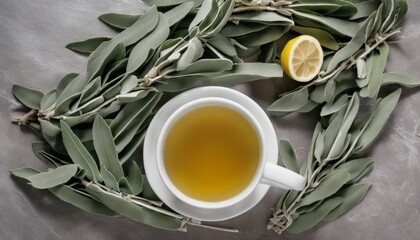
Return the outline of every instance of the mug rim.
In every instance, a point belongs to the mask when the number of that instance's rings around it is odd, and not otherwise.
[[[256,188],[260,182],[263,174],[264,167],[266,160],[266,145],[262,129],[259,123],[251,113],[243,106],[233,101],[224,98],[216,97],[205,97],[195,100],[183,105],[170,115],[170,116],[165,122],[159,135],[156,149],[157,153],[157,165],[159,174],[164,183],[174,196],[186,203],[195,207],[206,209],[214,209],[228,207],[238,203],[251,194]],[[221,201],[213,202],[195,199],[185,194],[175,186],[170,179],[166,171],[164,164],[163,149],[164,151],[164,144],[170,129],[182,116],[195,109],[206,106],[219,106],[226,107],[240,114],[251,124],[257,135],[260,146],[260,152],[258,162],[258,166],[251,181],[249,183],[241,192],[230,198]]]

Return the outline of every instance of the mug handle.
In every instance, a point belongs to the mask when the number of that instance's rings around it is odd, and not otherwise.
[[[290,170],[283,167],[277,165],[273,163],[267,162],[264,167],[263,174],[260,183],[269,185],[275,187],[290,190],[303,190],[305,186],[306,178]]]

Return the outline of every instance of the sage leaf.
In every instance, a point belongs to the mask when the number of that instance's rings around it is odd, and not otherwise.
[[[331,211],[325,218],[326,221],[330,221],[335,219],[339,217],[347,212],[353,208],[363,200],[366,195],[368,190],[369,190],[370,186],[371,185],[363,183],[361,184],[352,185],[346,188],[341,190],[334,195],[343,199],[343,203],[341,204],[336,208]]]
[[[87,75],[89,80],[101,75],[106,65],[111,62],[120,60],[125,57],[126,53],[125,51],[125,47],[123,43],[119,43],[117,44],[114,42],[115,38],[113,40],[106,42],[101,43],[97,49],[91,54],[88,60],[87,71]]]
[[[327,31],[335,35],[340,36],[347,37],[351,37],[355,36],[359,28],[359,24],[354,22],[344,20],[330,17],[326,17],[320,16],[314,14],[299,12],[301,11],[296,11],[292,9],[291,11],[294,16],[294,20],[296,24],[306,27],[319,28]]]
[[[191,32],[193,28],[200,24],[206,17],[210,13],[212,6],[213,0],[204,0],[195,17],[191,22],[188,28],[188,31]]]
[[[176,72],[167,76],[169,78],[176,77],[199,76],[204,76],[210,74],[219,73],[224,71],[228,71],[232,69],[234,65],[232,61],[228,59],[201,59],[199,60],[194,62],[185,68],[184,70]]]
[[[61,114],[67,111],[68,111],[71,101],[75,99],[78,95],[80,95],[84,88],[88,82],[87,74],[85,73],[81,73],[83,74],[78,75],[70,81],[69,82],[61,92],[59,94],[58,87],[57,90],[57,98],[56,103],[55,114]],[[66,81],[72,77],[71,75],[66,75],[59,84],[61,83],[65,84],[65,80]],[[61,110],[58,106],[62,105]]]
[[[51,107],[55,102],[57,98],[56,91],[55,89],[54,89],[50,91],[43,96],[40,103],[40,109],[42,110],[46,110],[46,109]]]
[[[159,47],[168,37],[170,32],[168,23],[166,19],[163,14],[159,13],[159,19],[156,28],[148,35],[136,44],[132,50],[129,56],[127,66],[127,72],[131,73],[135,71],[141,67],[144,63],[149,55],[149,52]]]
[[[41,141],[36,141],[32,143],[32,150],[36,157],[43,162],[49,166],[47,167],[54,168],[55,168],[61,165],[55,162],[56,161],[51,161],[51,159],[45,157],[42,153],[43,151],[46,152],[53,151],[53,150],[47,142]]]
[[[235,1],[233,0],[227,0],[221,5],[217,14],[217,16],[207,30],[207,32],[205,35],[206,38],[210,38],[213,37],[221,31],[228,21],[233,9],[235,5]]]
[[[130,159],[130,158],[135,152],[143,141],[145,137],[146,131],[146,129],[143,130],[138,132],[127,145],[119,154],[120,163],[123,164],[128,160]],[[147,121],[143,124],[146,126],[148,126],[149,125]]]
[[[111,64],[105,71],[106,73],[104,78],[103,79],[103,89],[109,87],[109,83],[113,81],[112,80],[117,78],[121,76],[121,75],[125,75],[125,72],[128,61],[128,58],[124,58],[122,59],[112,63]]]
[[[233,56],[237,56],[237,54],[236,50],[234,46],[229,40],[229,39],[224,36],[220,34],[217,34],[207,42],[210,44],[225,55],[233,57]]]
[[[414,87],[420,86],[420,81],[412,77],[402,73],[390,72],[388,73],[384,73],[382,76],[382,86],[386,85],[395,84],[411,88]]]
[[[91,180],[103,181],[95,161],[91,155],[86,149],[83,145],[79,138],[75,135],[71,129],[64,121],[60,121],[60,123],[62,134],[63,142],[68,154],[74,163],[77,164],[87,171],[87,177]]]
[[[321,29],[305,27],[297,26],[293,26],[292,25],[291,30],[301,34],[308,35],[312,36],[318,40],[323,47],[336,51],[339,49],[339,46],[333,35],[326,31]]]
[[[81,192],[70,187],[71,186],[62,185],[56,187],[50,188],[49,191],[54,195],[61,200],[81,209],[88,212],[108,216],[115,216],[116,214],[115,212],[104,205],[100,202],[94,199],[78,192]]]
[[[346,94],[341,95],[336,101],[327,103],[322,107],[320,115],[322,117],[330,115],[338,111],[342,108],[348,104],[349,100],[348,99],[348,95]]]
[[[64,89],[77,77],[78,77],[79,74],[75,73],[70,73],[66,75],[59,81],[59,82],[56,88],[56,95],[57,97],[60,96]]]
[[[94,37],[96,38],[91,38],[83,41],[75,42],[67,44],[65,47],[73,51],[81,53],[89,54],[96,50],[99,46],[103,42],[111,40],[111,38],[109,37]]]
[[[398,101],[401,94],[401,89],[398,89],[380,101],[370,118],[370,120],[364,128],[365,128],[357,142],[357,146],[358,152],[362,151],[362,150],[367,148],[379,135],[386,123],[397,104]]]
[[[270,113],[275,112],[290,112],[298,109],[302,107],[307,103],[309,99],[309,95],[308,90],[307,88],[301,88],[300,90],[293,92],[290,93],[283,96],[278,100],[276,101],[267,109]]]
[[[380,2],[379,2],[375,0],[368,0],[366,1],[361,1],[356,3],[357,13],[350,17],[349,20],[356,20],[364,18],[370,16],[374,11],[378,9],[379,5]]]
[[[98,17],[100,21],[113,28],[120,30],[124,30],[128,28],[134,24],[139,19],[141,15],[134,15],[115,13],[108,13],[101,15]]]
[[[382,84],[382,76],[387,62],[389,51],[389,46],[385,43],[384,43],[379,46],[378,51],[379,49],[378,53],[374,52],[372,58],[372,67],[370,72],[369,81],[368,85],[360,91],[360,95],[362,96],[366,96],[366,95],[371,98],[372,98],[376,97],[379,92],[380,88]],[[364,92],[367,91],[367,94]]]
[[[90,183],[87,187],[87,191],[94,197],[104,203],[106,206],[115,211],[136,221],[159,228],[171,230],[177,230],[181,229],[183,224],[181,220],[177,219],[149,209],[136,205],[110,193],[104,191],[97,186]]]
[[[144,0],[143,2],[149,5],[150,6],[156,5],[158,7],[167,7],[181,4],[186,2],[190,2],[192,0]],[[193,0],[194,3],[198,1],[197,0]],[[197,2],[201,4],[202,0],[200,1]]]
[[[230,21],[236,24],[237,22],[237,25],[242,23],[243,22],[248,22],[259,23],[267,25],[286,25],[284,26],[291,25],[289,26],[294,25],[294,22],[290,19],[275,12],[267,11],[248,11],[246,12],[233,14],[230,18]]]
[[[303,199],[299,205],[300,207],[309,205],[313,203],[327,198],[331,196],[336,193],[340,188],[350,180],[350,175],[345,169],[341,169],[332,172],[323,178],[317,187],[310,193],[305,197]]]
[[[159,15],[155,6],[153,6],[144,14],[130,27],[125,30],[113,38],[111,41],[102,43],[90,56],[88,60],[88,64],[87,71],[89,80],[94,77],[101,72],[107,63],[118,60],[122,59],[125,55],[125,48],[138,41],[144,37],[151,32],[155,28],[158,23],[159,19]]]
[[[324,91],[324,99],[326,103],[333,101],[334,97],[335,97],[336,87],[336,82],[334,78],[330,78],[326,84]]]
[[[158,91],[154,88],[148,88],[150,89],[136,91],[134,92],[123,94],[118,95],[117,98],[118,103],[122,104],[129,103],[139,100],[145,97],[151,92],[155,92]]]
[[[286,168],[287,168],[297,173],[299,173],[299,169],[297,161],[297,159],[295,151],[290,142],[285,140],[281,140],[279,143],[279,153],[282,160]]]
[[[337,169],[337,170],[344,169],[350,174],[350,179],[349,181],[351,182],[358,178],[367,168],[374,164],[374,162],[373,158],[360,158],[362,159],[357,159],[345,162],[345,163],[338,166]]]
[[[330,198],[326,200],[317,208],[315,210],[301,215],[296,219],[293,222],[287,229],[288,232],[293,233],[300,233],[302,232],[310,229],[323,220],[330,212],[341,204],[344,200],[338,197],[333,197],[335,198]]]
[[[57,122],[44,120],[42,119],[38,119],[40,123],[42,131],[42,134],[44,138],[48,143],[54,150],[55,151],[62,154],[66,154],[66,151],[62,143],[61,134],[61,129],[54,124]]]
[[[127,104],[119,113],[111,124],[112,134],[113,134],[117,149],[117,152],[121,152],[124,148],[129,143],[136,133],[137,129],[142,125],[153,109],[162,95],[160,92],[155,94],[150,94],[146,97],[138,101],[131,103]],[[139,106],[143,106],[140,109]]]
[[[100,170],[101,175],[105,184],[105,186],[116,191],[119,191],[119,186],[117,181],[114,175],[104,166],[102,166]]]
[[[321,161],[322,155],[324,153],[325,149],[324,140],[325,142],[325,132],[321,132],[316,139],[314,150],[314,156],[316,160]]]
[[[12,88],[13,95],[15,96],[17,100],[27,107],[32,109],[39,110],[41,101],[44,95],[43,93],[34,89],[25,87],[17,84],[14,84]]]
[[[186,2],[184,3],[179,5],[165,12],[164,15],[168,22],[169,26],[171,26],[182,20],[192,9],[194,5],[194,3],[192,2]]]
[[[339,111],[335,113],[335,117],[327,128],[325,132],[324,151],[322,158],[326,158],[328,156],[329,152],[333,145],[336,138],[339,133],[342,123],[343,122],[346,109],[345,110],[344,108]]]
[[[140,195],[145,198],[150,200],[154,200],[158,201],[160,200],[157,195],[153,192],[153,190],[150,185],[146,176],[147,175],[142,175],[143,185],[143,190]]]
[[[177,71],[181,71],[188,67],[191,63],[197,60],[203,55],[204,51],[201,41],[197,38],[196,37],[189,41],[188,46],[186,50],[181,56],[175,65]]]
[[[289,30],[290,26],[289,25],[283,26],[285,25],[281,25],[277,26],[270,26],[259,31],[244,36],[238,37],[235,40],[245,46],[258,46],[266,44],[277,40],[280,38]]]
[[[129,93],[131,91],[138,85],[138,80],[136,76],[132,75],[123,80],[121,87],[120,93],[123,94]]]
[[[350,41],[345,46],[335,53],[333,58],[330,62],[326,71],[326,72],[330,72],[334,70],[341,62],[347,59],[353,55],[362,47],[365,42],[365,39],[366,23],[359,28]]]
[[[124,177],[124,173],[119,161],[117,151],[110,128],[101,116],[97,115],[93,124],[92,130],[93,140],[94,147],[99,160],[100,166],[105,168],[117,179]]]
[[[47,172],[42,172],[28,177],[27,180],[30,181],[32,186],[39,189],[45,189],[54,187],[63,184],[67,182],[74,176],[75,176],[78,170],[78,166],[75,164],[68,164],[70,165],[66,165],[58,167]]]
[[[27,178],[33,175],[40,173],[40,171],[36,170],[37,169],[24,167],[22,168],[13,169],[9,170],[11,174],[17,177],[22,178],[26,180],[27,180]]]
[[[338,157],[342,150],[345,143],[346,138],[351,126],[355,119],[359,109],[360,103],[359,97],[358,97],[357,93],[354,93],[349,103],[343,120],[339,131],[336,137],[327,157],[327,159],[334,159]]]
[[[98,76],[98,77],[94,79],[86,85],[86,86],[82,92],[80,97],[78,103],[75,104],[75,107],[77,107],[81,104],[85,104],[86,103],[90,100],[97,94],[99,93],[101,86],[101,81],[102,83],[101,76]]]
[[[118,182],[119,191],[127,194],[132,195],[134,194],[129,182],[128,181],[125,177],[123,177],[119,179]]]
[[[134,195],[138,195],[142,192],[143,188],[143,183],[142,174],[140,170],[140,169],[135,161],[132,161],[127,178],[127,180],[129,184],[130,185]]]
[[[210,84],[225,85],[232,85],[246,82],[250,81],[282,77],[283,76],[283,72],[281,68],[278,64],[254,63],[239,63],[234,65],[232,69],[224,72],[216,77],[211,77],[209,80]]]
[[[247,22],[242,22],[237,25],[233,23],[229,22],[223,27],[223,28],[220,32],[220,34],[226,37],[232,38],[233,37],[237,37],[246,35],[263,30],[263,29],[268,27],[267,25],[259,23]]]
[[[81,96],[81,92],[79,92],[72,95],[67,98],[63,99],[60,103],[57,102],[55,107],[54,110],[55,115],[59,115],[65,113],[70,110],[71,110],[71,108],[70,106]]]

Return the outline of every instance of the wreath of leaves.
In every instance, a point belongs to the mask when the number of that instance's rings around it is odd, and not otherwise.
[[[377,99],[381,87],[392,83],[412,88],[420,85],[419,81],[400,73],[384,73],[389,51],[387,40],[400,33],[399,26],[407,11],[406,0],[320,0],[315,3],[309,0],[146,0],[151,7],[147,12],[137,15],[110,13],[102,15],[98,19],[119,32],[115,37],[96,37],[66,45],[69,49],[89,56],[86,70],[79,74],[69,73],[60,80],[56,88],[46,93],[18,85],[13,85],[13,95],[31,111],[14,121],[41,130],[44,140],[32,143],[33,153],[50,168],[46,173],[32,168],[22,168],[11,170],[12,175],[28,180],[33,187],[48,190],[60,199],[86,211],[108,216],[121,215],[158,228],[184,231],[187,224],[203,226],[199,222],[168,210],[152,191],[146,177],[131,155],[140,147],[151,119],[164,92],[178,92],[199,85],[230,85],[251,81],[282,77],[283,73],[276,61],[279,50],[278,39],[288,39],[294,34],[308,34],[318,39],[325,50],[324,67],[315,80],[283,95],[267,109],[271,114],[279,116],[294,112],[306,113],[320,107],[320,120],[314,131],[308,159],[299,167],[295,151],[290,143],[283,140],[279,143],[280,155],[286,167],[307,177],[307,184],[303,191],[288,191],[283,195],[268,222],[268,228],[280,233],[286,230],[295,234],[310,229],[323,220],[332,220],[342,215],[361,202],[371,185],[358,182],[374,168],[373,158],[353,158],[371,145],[379,135],[397,104],[401,91],[400,89],[382,99]],[[360,103],[365,97],[377,100],[370,112],[362,116],[358,113]],[[258,62],[244,62],[248,57],[258,55]]]

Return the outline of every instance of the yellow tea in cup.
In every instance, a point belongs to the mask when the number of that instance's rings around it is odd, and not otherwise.
[[[163,145],[163,163],[167,174],[172,183],[183,193],[193,199],[210,202],[217,202],[229,199],[239,194],[250,184],[256,173],[259,163],[261,149],[257,132],[249,120],[240,113],[227,107],[214,105],[198,107],[186,113],[176,120],[170,128]]]

